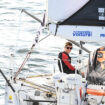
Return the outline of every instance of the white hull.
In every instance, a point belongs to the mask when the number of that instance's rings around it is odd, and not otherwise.
[[[104,96],[105,94],[102,96],[87,94],[86,96],[86,81],[83,80],[80,75],[74,74],[67,75],[65,74],[60,73],[52,76],[45,76],[33,77],[24,79],[20,79],[15,83],[12,82],[12,86],[14,87],[16,92],[14,93],[9,86],[6,85],[5,105],[47,105],[51,104],[60,105],[89,105],[87,104],[93,105],[97,105],[97,103],[100,105],[105,105],[105,98]],[[94,89],[103,91],[105,90],[105,86],[97,85],[88,85],[87,89]],[[61,78],[63,82],[59,82],[59,78],[61,81]],[[102,101],[104,104],[99,103]],[[48,102],[42,102],[44,101],[50,101]]]
[[[11,82],[12,86],[14,87],[16,92],[14,93],[8,85],[6,85],[6,89],[4,90],[6,90],[5,99],[5,105],[35,105],[33,104],[37,105],[35,104],[40,102],[31,102],[27,100],[40,100],[47,101],[45,100],[51,101],[49,100],[54,101],[56,100],[52,97],[52,98],[47,97],[46,95],[47,93],[51,93],[52,90],[55,96],[55,92],[53,88],[53,90],[51,89],[49,88],[51,87],[47,87],[47,82],[50,82],[48,81],[50,80],[47,81],[48,78],[51,80],[48,75],[47,79],[43,77],[32,78],[22,79],[16,80],[16,83]],[[44,102],[45,103],[49,104],[48,103],[48,102]],[[41,105],[43,102],[41,102],[40,104]],[[25,101],[26,100],[28,101]]]

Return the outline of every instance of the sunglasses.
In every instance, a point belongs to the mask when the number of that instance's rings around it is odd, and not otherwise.
[[[71,50],[73,48],[71,47],[66,47],[66,48]]]

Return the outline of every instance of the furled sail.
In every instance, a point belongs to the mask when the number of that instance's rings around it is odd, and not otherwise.
[[[105,41],[105,0],[48,0],[48,9],[49,29],[53,34],[58,35],[67,39],[73,40],[90,41]],[[53,23],[53,21],[55,22],[56,20],[56,23]]]

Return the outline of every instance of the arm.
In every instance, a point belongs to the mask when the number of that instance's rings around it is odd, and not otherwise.
[[[75,69],[70,63],[68,60],[68,56],[64,53],[62,53],[62,59],[65,64],[70,70],[74,71]]]

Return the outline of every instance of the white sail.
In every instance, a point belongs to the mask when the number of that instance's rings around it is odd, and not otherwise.
[[[105,27],[91,26],[80,26],[66,25],[60,25],[57,30],[57,31],[56,35],[64,38],[69,40],[80,41],[96,42],[99,41],[97,42],[101,41],[99,42],[105,41]],[[50,26],[49,24],[49,30],[53,33],[51,34],[55,34],[56,30],[56,25],[55,24],[51,24]]]
[[[78,41],[105,41],[105,0],[71,0],[48,0],[48,19],[50,24],[49,25],[49,29],[52,33],[67,39]],[[55,23],[52,21],[57,21],[58,23],[55,22]],[[51,18],[51,22],[50,20]]]
[[[74,14],[75,13],[86,4],[89,0],[48,0],[48,17],[52,20],[59,21],[63,21]]]

